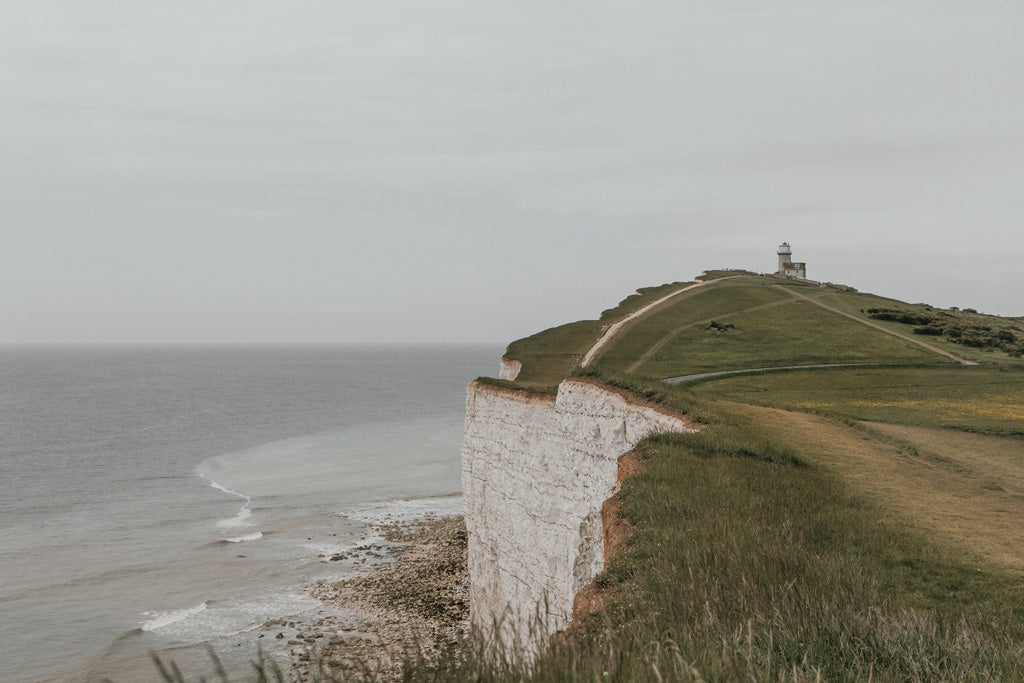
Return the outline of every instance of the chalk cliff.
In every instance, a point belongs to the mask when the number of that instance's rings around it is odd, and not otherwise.
[[[503,643],[521,645],[531,652],[546,642],[548,636],[570,623],[574,595],[602,570],[604,556],[601,506],[616,490],[617,458],[652,432],[695,431],[684,418],[626,393],[585,378],[568,378],[559,385],[557,396],[530,393],[474,382],[467,389],[466,418],[462,450],[464,509],[469,538],[470,610],[473,626],[486,635],[494,635],[494,625],[500,622]]]
[[[500,362],[499,379],[513,381],[518,377],[518,375],[522,368],[522,363],[517,360],[502,357]]]

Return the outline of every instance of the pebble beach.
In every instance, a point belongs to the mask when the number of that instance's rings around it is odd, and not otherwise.
[[[466,569],[466,531],[462,517],[430,517],[418,521],[389,523],[378,528],[385,543],[355,550],[381,559],[340,580],[315,582],[308,587],[309,593],[329,607],[350,610],[359,616],[352,619],[329,616],[312,622],[287,624],[274,638],[287,641],[291,658],[290,677],[300,681],[310,680],[320,665],[345,680],[358,679],[368,674],[383,680],[400,678],[403,662],[421,659],[434,662],[441,654],[464,639],[468,630],[468,575]]]

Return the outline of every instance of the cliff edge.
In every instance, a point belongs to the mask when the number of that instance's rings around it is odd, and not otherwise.
[[[604,534],[601,507],[617,488],[618,459],[647,435],[657,432],[697,431],[685,417],[585,377],[562,380],[555,395],[532,393],[473,381],[467,388],[465,433],[462,449],[464,508],[468,537],[468,566],[470,574],[470,613],[473,628],[486,638],[493,638],[505,645],[532,654],[545,645],[549,636],[569,625],[575,594],[592,581],[604,567]]]

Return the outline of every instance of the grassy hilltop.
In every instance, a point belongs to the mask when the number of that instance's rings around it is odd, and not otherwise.
[[[699,434],[652,437],[638,446],[647,468],[625,482],[622,512],[636,529],[628,544],[597,582],[607,600],[607,611],[584,619],[571,640],[550,650],[529,672],[471,657],[439,673],[448,680],[1024,680],[1024,335],[1024,321],[901,302],[833,285],[820,286],[731,270],[704,274],[705,285],[671,296],[694,282],[641,290],[597,319],[556,327],[510,344],[506,356],[524,364],[518,380],[501,384],[529,391],[549,391],[570,374],[586,374],[689,413],[707,425]],[[608,328],[663,297],[663,302],[623,324],[584,369],[579,363]]]

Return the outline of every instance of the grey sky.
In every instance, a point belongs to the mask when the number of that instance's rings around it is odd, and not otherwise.
[[[1020,269],[1024,252],[1024,5],[1017,1],[939,0],[735,0],[608,3],[344,2],[38,0],[4,5],[0,42],[0,342],[195,341],[508,341],[554,324],[595,315],[639,286],[689,278],[710,266],[774,270],[776,244],[787,239],[811,276],[913,301],[1024,316]]]

